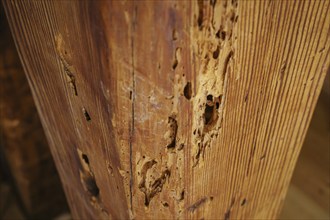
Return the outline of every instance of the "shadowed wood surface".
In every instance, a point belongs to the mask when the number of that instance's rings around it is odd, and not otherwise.
[[[17,196],[20,200],[20,204],[24,209],[25,215],[35,219],[48,218],[58,215],[58,213],[67,211],[67,207],[64,194],[58,174],[48,146],[47,141],[42,128],[27,80],[20,62],[4,13],[3,9],[0,4],[0,155],[1,168],[0,173],[0,187],[2,190],[2,183],[4,179],[11,182],[15,187],[11,189],[11,197]],[[0,197],[3,197],[0,202],[1,207],[5,207],[8,205],[5,199],[6,195],[1,190]],[[5,214],[2,208],[0,210],[0,219],[3,219]],[[7,173],[2,173],[4,166],[8,169]]]
[[[24,67],[26,71],[67,196],[74,218],[178,218],[263,219],[274,218],[279,214],[302,143],[329,64],[329,1],[323,1],[151,1],[103,1],[91,2],[69,1],[28,1],[20,2],[4,1],[5,7]]]

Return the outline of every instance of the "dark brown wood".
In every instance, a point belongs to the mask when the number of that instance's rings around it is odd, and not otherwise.
[[[29,217],[38,218],[52,217],[68,210],[65,197],[57,171],[53,160],[37,113],[29,86],[19,59],[3,10],[0,10],[0,133],[1,137],[0,145],[2,157],[5,160],[14,184],[21,200],[24,210]]]

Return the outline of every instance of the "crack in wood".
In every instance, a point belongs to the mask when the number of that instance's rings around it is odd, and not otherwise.
[[[135,71],[134,64],[135,60],[134,55],[134,45],[135,47],[134,40],[134,34],[136,26],[137,8],[137,4],[136,6],[134,2],[133,5],[133,13],[132,26],[131,45],[131,51],[132,71],[132,91],[130,91],[130,95],[131,105],[132,110],[131,119],[129,139],[129,160],[130,178],[129,185],[130,183],[129,190],[129,194],[130,212],[130,216],[132,219],[134,215],[133,204],[133,174],[133,150],[132,152],[133,145],[133,141],[135,122],[135,96],[136,86]]]

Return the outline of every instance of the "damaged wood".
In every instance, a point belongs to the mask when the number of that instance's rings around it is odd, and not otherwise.
[[[151,1],[43,2],[38,1],[14,3],[8,0],[4,3],[13,31],[45,128],[75,218],[188,219],[208,219],[221,217],[227,219],[262,219],[277,218],[325,75],[329,68],[329,46],[328,31],[330,23],[328,1],[201,1]],[[82,183],[79,174],[81,167],[77,149],[88,156],[94,179],[98,189],[99,205],[91,204],[90,193]],[[67,90],[68,82],[74,84],[75,90]]]

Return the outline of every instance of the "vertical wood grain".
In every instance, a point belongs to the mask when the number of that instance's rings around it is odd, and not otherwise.
[[[296,161],[329,64],[329,1],[157,1],[43,2],[35,1],[17,2],[5,1],[5,6],[22,60],[44,125],[75,218],[132,218],[245,219],[249,218],[262,219],[275,218],[280,211],[292,173]]]
[[[10,192],[10,198],[14,198],[15,194],[20,202],[22,212],[30,218],[36,218],[53,217],[68,211],[64,193],[62,189],[61,183],[44,134],[31,93],[29,86],[22,67],[15,47],[3,9],[0,4],[0,142],[1,166],[4,165],[8,170],[8,174],[4,175],[3,171],[7,171],[6,169],[1,169],[0,182],[1,180],[1,191],[5,180],[2,177],[6,177],[11,181],[13,191]],[[3,204],[7,206],[10,200],[3,200],[6,196],[1,193],[2,200],[1,204],[0,218],[4,218],[5,212]]]

